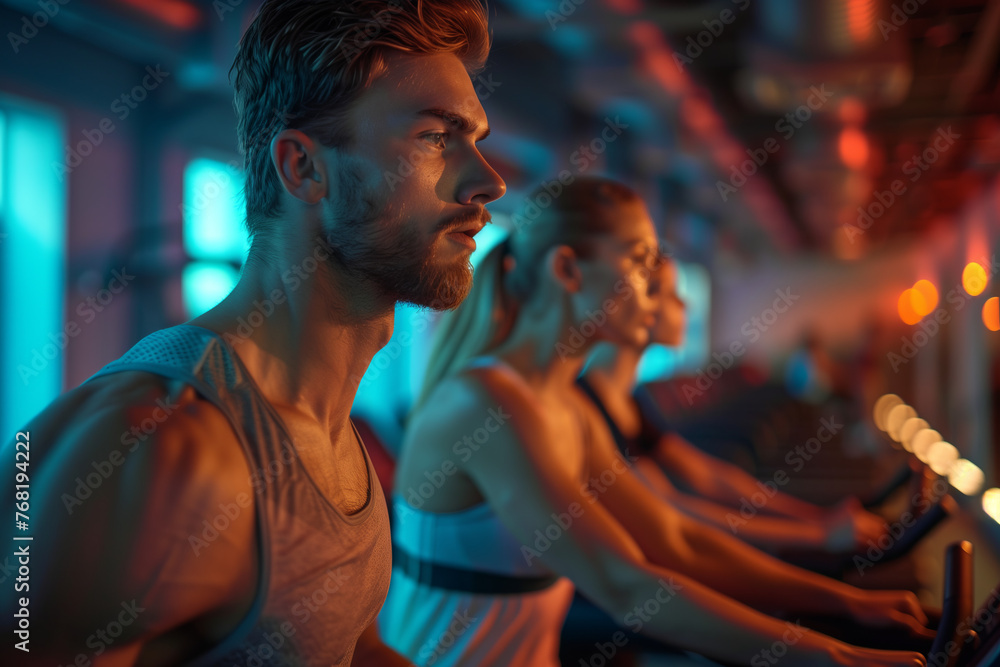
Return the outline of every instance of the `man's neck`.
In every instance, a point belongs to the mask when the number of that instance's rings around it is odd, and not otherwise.
[[[311,246],[292,253],[282,252],[283,261],[257,261],[248,263],[236,288],[216,307],[190,322],[222,334],[232,345],[267,399],[275,406],[296,411],[330,432],[344,429],[361,380],[373,357],[391,338],[394,322],[394,304],[377,293],[371,285],[352,284]]]

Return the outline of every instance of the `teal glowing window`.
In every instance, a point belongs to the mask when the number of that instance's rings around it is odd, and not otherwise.
[[[648,347],[643,355],[637,374],[639,383],[667,379],[685,371],[693,371],[701,367],[708,358],[709,340],[709,322],[711,295],[711,287],[709,274],[703,267],[692,264],[685,264],[677,262],[677,293],[685,303],[685,330],[682,344],[675,348],[655,344]]]
[[[183,273],[183,297],[188,316],[195,317],[218,304],[235,286],[249,249],[248,237],[243,224],[245,206],[243,193],[244,176],[241,170],[229,164],[205,158],[198,158],[191,161],[185,170],[182,208],[184,245],[193,262],[186,267]]]
[[[0,95],[0,286],[5,297],[0,304],[0,396],[4,408],[0,412],[0,429],[8,438],[60,394],[63,388],[65,274],[66,252],[66,185],[53,166],[63,163],[64,130],[61,118],[53,112],[35,104]],[[13,155],[17,155],[17,169],[12,169]]]

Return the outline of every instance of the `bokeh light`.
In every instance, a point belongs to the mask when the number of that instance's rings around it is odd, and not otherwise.
[[[934,284],[923,278],[915,283],[910,293],[913,308],[917,315],[922,317],[928,315],[937,307],[938,301],[938,291]]]
[[[909,288],[900,295],[897,306],[899,315],[904,323],[912,325],[920,321],[921,317],[915,310],[913,302],[913,289]],[[922,299],[923,297],[918,294],[917,298]]]
[[[928,463],[928,454],[931,447],[936,443],[942,440],[941,434],[935,430],[930,428],[919,430],[912,439],[912,452],[924,463]]]
[[[990,297],[984,304],[982,311],[982,318],[985,325],[990,331],[1000,331],[1000,298],[996,297]]]
[[[927,456],[927,463],[932,470],[939,475],[947,476],[955,462],[959,459],[959,454],[957,448],[950,443],[942,440],[932,445],[929,450]]]
[[[982,500],[982,504],[984,512],[1000,524],[1000,488],[993,487],[984,492]]]
[[[886,422],[886,432],[895,442],[900,442],[900,432],[903,425],[907,420],[917,416],[916,411],[910,406],[904,403],[895,406],[890,410]]]
[[[882,396],[875,402],[873,409],[873,420],[877,427],[882,431],[886,431],[886,419],[890,410],[895,406],[904,403],[898,395],[890,393]]]
[[[841,132],[839,137],[838,146],[839,154],[844,164],[853,169],[859,169],[867,164],[869,156],[869,149],[868,140],[862,131],[855,127],[846,127]]]
[[[985,290],[988,280],[987,274],[983,266],[975,262],[970,262],[965,266],[962,276],[962,283],[965,290],[970,296],[976,296],[980,294]]]
[[[907,451],[913,452],[912,440],[918,431],[929,428],[931,426],[923,419],[916,416],[905,421],[900,431],[900,442]]]
[[[958,459],[954,464],[949,474],[948,478],[951,485],[960,492],[968,496],[972,496],[979,492],[985,480],[985,476],[983,472],[977,465],[966,459]]]

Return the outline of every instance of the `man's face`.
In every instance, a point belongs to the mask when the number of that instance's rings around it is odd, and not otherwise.
[[[484,206],[504,194],[505,184],[480,153],[476,144],[488,134],[487,119],[462,62],[455,55],[419,55],[391,52],[386,57],[387,70],[360,97],[348,116],[346,129],[351,141],[339,152],[324,213],[324,230],[332,243],[331,251],[347,270],[369,279],[391,299],[440,309],[457,307],[471,289],[472,268],[468,260],[476,245],[471,237],[490,220]]]

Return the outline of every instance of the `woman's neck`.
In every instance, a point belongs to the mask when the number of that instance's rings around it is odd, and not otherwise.
[[[584,376],[592,386],[599,386],[607,392],[612,392],[618,395],[627,395],[631,393],[636,380],[638,367],[642,351],[633,347],[621,346],[604,343],[597,346],[592,355]]]
[[[537,312],[520,312],[508,336],[487,353],[501,359],[517,370],[540,395],[562,396],[579,374],[585,359],[593,345],[593,340],[584,340],[582,344],[573,337],[572,323],[563,321],[563,309],[551,308]]]
[[[637,406],[631,397],[631,392],[636,379],[638,363],[641,357],[641,351],[634,348],[602,344],[597,347],[583,376],[619,430],[627,437],[636,437],[641,427],[641,420]]]

